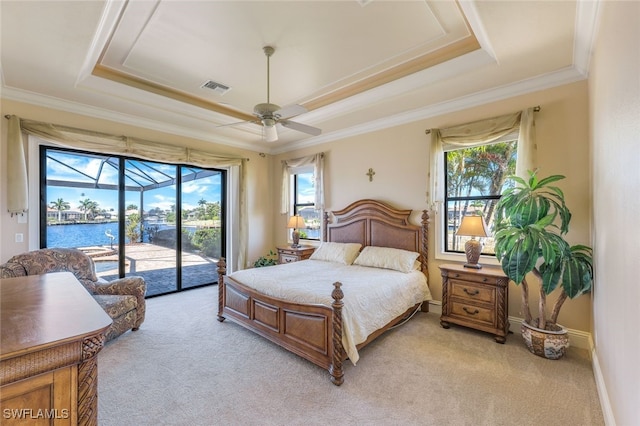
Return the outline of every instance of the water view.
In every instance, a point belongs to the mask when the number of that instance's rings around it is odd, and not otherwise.
[[[99,245],[110,246],[113,240],[114,246],[117,246],[118,238],[118,230],[117,223],[108,223],[71,224],[47,226],[47,247],[53,247],[74,248],[94,246]],[[112,235],[113,239],[108,236]]]
[[[106,223],[63,224],[57,225],[48,225],[47,230],[47,247],[53,247],[75,248],[94,246],[112,246],[117,247],[118,241],[118,224],[114,222]],[[154,234],[163,231],[176,229],[174,225],[161,224],[163,225],[152,225],[148,226],[149,232],[144,231],[142,237],[142,242],[151,242],[150,231]],[[185,226],[184,228],[187,233],[191,235],[196,231],[196,226]],[[130,243],[129,238],[125,236],[125,243]]]

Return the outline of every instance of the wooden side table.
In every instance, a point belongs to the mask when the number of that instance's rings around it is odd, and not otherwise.
[[[508,311],[508,289],[509,279],[500,268],[485,266],[481,269],[470,269],[458,264],[444,264],[440,266],[442,278],[442,312],[440,324],[444,328],[449,328],[451,323],[472,328],[494,334],[496,343],[504,343],[509,330]]]
[[[278,263],[281,264],[294,262],[304,260],[309,258],[315,250],[315,247],[306,245],[295,248],[289,246],[285,246],[277,247],[278,255]]]

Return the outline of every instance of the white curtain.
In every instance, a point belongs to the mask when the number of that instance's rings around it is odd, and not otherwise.
[[[20,128],[20,119],[16,116],[10,116],[8,126],[7,157],[7,208],[9,213],[14,214],[20,214],[28,211],[28,190],[27,167],[24,150],[22,135]]]
[[[247,159],[223,155],[145,140],[141,139],[86,130],[23,119],[20,123],[20,127],[24,132],[56,143],[63,146],[99,153],[130,156],[146,160],[192,165],[201,167],[218,168],[239,167],[239,210],[238,214],[239,224],[239,247],[237,263],[238,269],[243,269],[247,267],[248,216],[247,205],[246,175]]]
[[[520,121],[520,125],[518,141],[516,165],[516,175],[528,181],[528,170],[534,170],[537,166],[536,153],[537,147],[535,137],[534,108],[530,108],[522,111]]]
[[[527,170],[534,170],[536,162],[535,155],[536,149],[533,114],[535,109],[530,108],[523,111],[515,113],[442,129],[431,129],[430,135],[431,139],[430,143],[429,158],[430,169],[428,175],[428,184],[427,201],[433,211],[437,213],[439,209],[439,204],[444,201],[444,181],[443,170],[444,152],[462,148],[472,148],[493,142],[515,131],[519,131],[517,150],[516,175],[527,178]]]
[[[295,159],[285,160],[282,161],[283,170],[282,177],[282,187],[281,210],[281,214],[288,214],[290,207],[290,179],[293,169],[305,166],[313,165],[314,172],[314,185],[315,189],[314,210],[322,210],[324,207],[324,186],[323,182],[324,166],[324,152]]]

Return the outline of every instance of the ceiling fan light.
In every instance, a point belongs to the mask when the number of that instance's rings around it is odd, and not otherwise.
[[[278,138],[277,131],[275,125],[275,121],[274,124],[270,126],[265,125],[264,127],[264,131],[265,139],[267,142],[273,142],[278,140]]]
[[[261,120],[263,125],[266,127],[271,127],[275,126],[276,122],[276,120],[272,118],[264,118]]]

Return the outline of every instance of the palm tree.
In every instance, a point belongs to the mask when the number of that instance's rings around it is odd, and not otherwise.
[[[79,209],[84,212],[84,220],[86,221],[89,213],[93,213],[98,207],[98,203],[87,198],[79,201],[80,204]]]
[[[198,214],[198,218],[201,219],[205,219],[207,201],[203,198],[198,201],[198,205],[200,206]]]
[[[61,223],[61,212],[64,210],[69,210],[70,208],[70,204],[62,199],[63,198],[59,198],[55,201],[51,201],[49,205],[49,207],[58,211],[58,217],[57,221]]]
[[[515,174],[516,158],[515,159],[517,144],[507,142],[505,143],[500,143],[487,146],[482,156],[487,169],[486,176],[490,182],[489,194],[497,194],[501,193],[503,186],[507,180],[508,176]],[[493,214],[497,200],[492,200],[486,204],[486,211],[482,212],[488,226],[493,217]],[[513,185],[512,181],[508,182]]]

